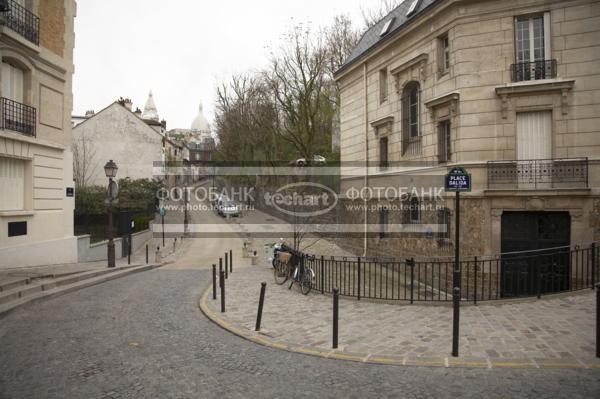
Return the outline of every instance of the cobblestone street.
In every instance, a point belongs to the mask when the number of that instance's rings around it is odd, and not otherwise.
[[[205,397],[221,398],[272,397],[406,397],[410,398],[441,397],[505,398],[510,397],[585,398],[596,397],[600,391],[598,370],[550,370],[450,369],[372,365],[313,357],[263,347],[226,332],[202,316],[197,307],[197,298],[207,286],[209,275],[206,271],[161,269],[118,280],[19,309],[3,319],[0,328],[0,398],[182,398]]]

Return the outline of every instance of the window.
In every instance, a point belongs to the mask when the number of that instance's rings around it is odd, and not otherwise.
[[[383,27],[380,33],[380,36],[384,36],[385,35],[389,32],[392,25],[395,20],[395,17],[393,17],[387,21]]]
[[[420,129],[420,86],[418,82],[412,81],[406,85],[403,91],[402,101],[403,123],[403,153],[406,153],[410,143],[411,142],[419,138],[421,134]]]
[[[388,76],[387,69],[382,69],[379,73],[379,85],[380,99],[380,103],[384,103],[388,98]]]
[[[1,76],[2,84],[2,97],[6,98],[19,103],[23,103],[24,95],[24,72],[23,70],[8,63],[2,61],[2,78]]]
[[[443,163],[451,161],[451,124],[449,120],[445,120],[440,122],[438,126],[438,158],[439,162]]]
[[[379,209],[379,228],[380,226],[379,237],[382,238],[386,238],[388,235],[389,212],[389,211],[386,206]]]
[[[550,78],[555,77],[556,70],[555,61],[551,60],[550,41],[550,24],[549,13],[530,17],[520,17],[515,20],[515,44],[516,62],[513,72],[515,81],[532,80]]]
[[[439,70],[441,74],[448,73],[450,66],[450,57],[449,38],[447,34],[439,38],[439,58]]]
[[[379,141],[379,151],[380,165],[379,165],[381,169],[387,169],[389,164],[388,163],[388,137],[382,137]]]
[[[25,184],[25,163],[26,161],[18,159],[0,157],[0,187],[3,187],[0,191],[0,211],[7,211],[24,210]]]
[[[418,198],[416,197],[412,197],[409,202],[410,206],[410,223],[415,224],[420,223],[421,221],[421,217],[420,202]]]
[[[407,17],[409,17],[413,14],[415,13],[418,8],[418,7],[420,0],[413,0],[406,14]]]

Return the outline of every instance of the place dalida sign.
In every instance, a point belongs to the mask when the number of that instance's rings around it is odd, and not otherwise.
[[[445,177],[445,192],[471,192],[471,175],[462,167],[458,166],[451,169]]]

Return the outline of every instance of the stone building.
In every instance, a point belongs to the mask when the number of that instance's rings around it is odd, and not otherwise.
[[[85,185],[107,185],[107,180],[103,168],[104,164],[111,159],[119,165],[118,178],[128,177],[132,179],[152,179],[156,177],[153,173],[155,164],[159,165],[165,160],[166,152],[165,133],[166,121],[160,121],[151,91],[143,111],[132,111],[133,107],[131,100],[127,99],[116,101],[97,113],[87,112],[83,122],[78,123],[73,129],[74,144],[83,152],[83,148],[87,149],[90,155],[88,159],[84,161],[88,170]]]
[[[71,145],[72,137],[70,117],[72,106],[72,88],[75,4],[74,0],[9,0],[0,2],[0,56],[2,60],[0,77],[0,268],[8,268],[77,261],[77,241],[73,234],[73,185]]]
[[[426,178],[429,186],[443,186],[443,177],[452,166],[461,165],[473,175],[473,190],[461,197],[461,252],[466,255],[489,255],[505,252],[572,245],[588,245],[600,236],[600,2],[575,0],[472,0],[406,0],[365,33],[349,58],[336,74],[341,92],[341,160],[354,171],[343,176],[341,192],[366,187],[414,187]],[[338,218],[347,223],[365,224],[365,233],[344,240],[357,254],[407,256],[451,255],[453,250],[454,195],[444,195],[443,202],[424,195],[408,195],[401,198],[375,197],[366,202],[379,207],[349,210],[347,206],[340,207]],[[393,227],[405,228],[400,235],[389,234]],[[361,204],[363,199],[352,201],[347,196],[343,203]]]

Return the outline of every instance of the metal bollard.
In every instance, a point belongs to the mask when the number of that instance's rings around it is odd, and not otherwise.
[[[474,262],[474,305],[477,305],[477,285],[478,279],[477,281],[478,265],[478,257],[476,256],[475,255]]]
[[[224,265],[225,275],[226,280],[228,277],[228,254],[226,251],[224,255],[225,263]]]
[[[173,245],[173,252],[177,251],[176,250],[176,248],[177,238],[174,238]]]
[[[224,274],[223,270],[220,270],[220,280],[221,300],[221,312],[224,313],[225,311],[225,281]]]
[[[216,264],[212,264],[212,275],[213,293],[213,300],[215,300],[217,299],[216,276]]]
[[[267,282],[262,282],[261,284],[261,288],[259,300],[259,304],[256,322],[255,331],[260,331],[264,301],[266,286]]]
[[[411,268],[411,274],[410,272],[411,277],[410,288],[410,303],[413,304],[414,302],[414,273],[415,263],[414,258],[410,258],[412,259],[408,260]]]
[[[339,308],[339,291],[336,287],[333,290],[333,346],[332,344],[333,349],[338,349],[338,330]]]
[[[160,248],[158,245],[157,248],[155,255],[155,261],[156,263],[160,263],[162,261],[161,257]]]
[[[600,284],[597,284],[596,287],[596,357],[600,359]]]
[[[358,257],[357,264],[357,270],[358,274],[357,279],[357,292],[358,292],[357,296],[357,300],[359,300],[360,302],[361,297],[360,293],[362,292],[360,291],[361,285],[361,259],[362,258]]]
[[[150,263],[149,262],[149,247],[147,243],[146,248],[146,264]]]
[[[229,257],[230,273],[234,272],[233,271],[233,264],[232,251],[230,248],[229,253]]]
[[[597,270],[597,265],[596,248],[596,244],[592,242],[591,247],[591,268],[592,280],[591,289],[593,290],[596,285],[596,284],[597,276],[596,278]]]
[[[459,349],[459,324],[460,312],[459,308],[460,298],[460,287],[454,287],[453,292],[453,328],[452,351],[452,357],[458,357]]]
[[[128,260],[127,261],[129,266],[131,263],[131,243],[130,238],[128,238],[127,247],[127,256]]]

